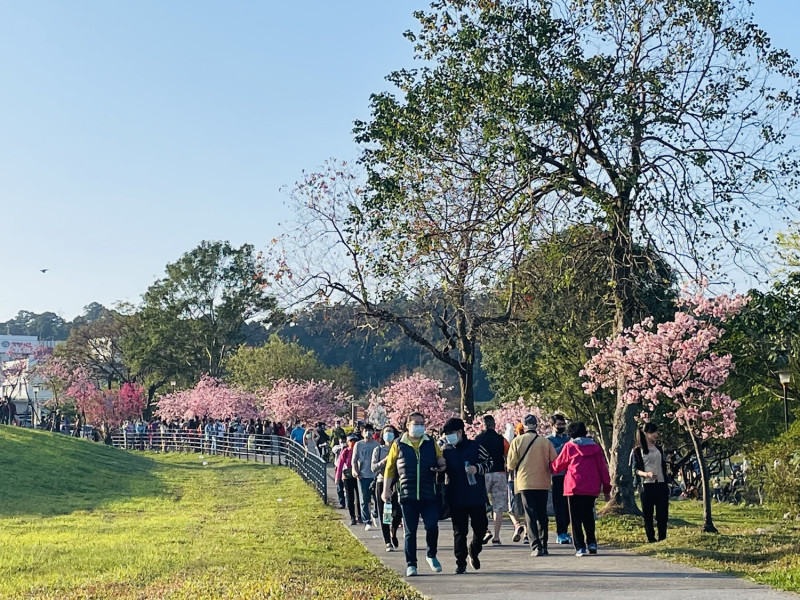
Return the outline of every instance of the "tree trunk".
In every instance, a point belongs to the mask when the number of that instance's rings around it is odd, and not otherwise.
[[[460,415],[463,420],[468,423],[472,422],[475,413],[474,394],[474,386],[473,377],[474,365],[471,363],[462,363],[461,367],[458,371],[460,392]]]
[[[617,404],[614,416],[609,466],[612,483],[612,499],[603,509],[603,514],[641,514],[635,502],[635,498],[630,460],[636,426],[634,418],[636,410],[635,405],[629,405],[622,397],[625,390],[625,381],[619,381],[617,387]],[[619,196],[614,210],[611,215],[611,268],[614,291],[615,314],[614,335],[618,335],[631,324],[634,305],[631,276],[632,254],[632,239],[630,233],[630,214],[627,198]]]
[[[634,491],[632,470],[630,466],[630,458],[633,448],[634,433],[636,428],[634,417],[637,407],[619,399],[615,412],[609,466],[612,486],[611,499],[601,510],[601,514],[627,514],[640,515],[641,513],[636,504]]]
[[[703,532],[714,533],[719,533],[713,523],[712,517],[711,498],[708,471],[702,447],[697,438],[690,429],[689,433],[694,449],[700,471],[703,499]]]

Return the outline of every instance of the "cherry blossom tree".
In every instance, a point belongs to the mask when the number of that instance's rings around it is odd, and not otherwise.
[[[236,388],[231,388],[221,380],[204,374],[194,388],[165,395],[159,398],[156,413],[159,417],[166,420],[181,419],[188,419],[197,416],[223,420],[229,418],[241,417],[247,419],[258,416],[257,401],[255,394]]]
[[[406,417],[413,412],[420,412],[425,416],[427,427],[441,428],[449,417],[458,416],[457,411],[446,409],[441,382],[419,374],[414,375],[397,380],[371,395],[369,405],[367,409],[367,414],[379,414],[381,409],[385,411],[388,422],[396,425],[400,430],[404,429]]]
[[[736,410],[740,403],[719,391],[734,367],[730,355],[718,355],[713,349],[725,332],[720,325],[741,311],[749,299],[741,295],[720,295],[713,298],[704,297],[705,284],[701,283],[697,292],[693,294],[685,288],[673,321],[657,325],[649,318],[625,330],[618,336],[601,340],[594,338],[586,345],[599,351],[588,361],[580,373],[589,379],[582,385],[588,395],[600,388],[619,390],[625,403],[641,405],[640,420],[647,421],[662,403],[667,404],[666,416],[673,418],[689,435],[700,467],[704,501],[704,532],[717,532],[712,521],[709,480],[702,442],[711,438],[727,438],[736,434]]]
[[[257,394],[260,399],[260,415],[265,418],[286,422],[298,423],[296,422],[310,423],[322,421],[328,423],[332,422],[336,417],[344,414],[352,398],[337,387],[335,383],[327,381],[298,381],[290,379],[282,379],[275,382],[271,388],[260,390]]]
[[[147,402],[147,397],[141,385],[134,383],[125,383],[119,388],[99,390],[85,367],[78,367],[73,373],[69,386],[63,394],[74,401],[79,414],[85,421],[101,430],[105,439],[108,440],[113,429],[117,428],[126,420],[137,418],[141,416]]]
[[[53,355],[51,348],[38,348],[35,352],[36,363],[32,372],[36,379],[40,382],[41,386],[51,391],[52,397],[45,401],[43,405],[54,410],[58,410],[60,398],[70,385],[72,373],[66,360],[60,357]],[[53,427],[55,427],[55,420],[53,420]]]

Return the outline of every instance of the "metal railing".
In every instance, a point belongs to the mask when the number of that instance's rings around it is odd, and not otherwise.
[[[315,454],[307,451],[304,446],[286,437],[274,435],[250,435],[234,433],[207,435],[189,430],[170,430],[163,434],[159,432],[133,433],[123,430],[118,430],[112,433],[112,442],[115,447],[130,450],[149,450],[165,452],[191,452],[232,457],[244,460],[287,466],[297,473],[317,491],[325,504],[328,500],[327,481],[327,462]]]

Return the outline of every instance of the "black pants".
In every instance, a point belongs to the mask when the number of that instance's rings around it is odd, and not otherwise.
[[[667,483],[661,482],[657,483],[645,483],[642,487],[641,500],[645,531],[649,542],[655,542],[656,538],[653,521],[654,509],[658,533],[657,541],[666,539],[668,518],[669,500],[669,488]]]
[[[352,521],[357,520],[358,511],[357,506],[357,480],[353,477],[344,477],[343,479],[347,505],[348,510]]]
[[[596,496],[579,495],[567,496],[570,516],[572,523],[572,533],[575,550],[586,549],[587,544],[597,544],[595,529],[594,507]]]
[[[383,480],[378,480],[375,487],[375,493],[374,498],[378,513],[378,519],[381,525],[384,543],[393,545],[392,538],[396,538],[396,533],[399,526],[402,521],[402,512],[399,505],[399,500],[396,491],[392,493],[392,522],[389,524],[383,522],[383,513],[385,504],[382,498],[383,484]]]
[[[557,533],[558,535],[567,534],[570,524],[570,511],[567,499],[563,493],[565,476],[552,476],[552,501]]]
[[[471,507],[455,506],[450,506],[454,540],[454,551],[457,567],[466,567],[468,555],[477,556],[482,550],[483,539],[488,529],[488,519],[485,505]],[[473,535],[468,547],[467,540],[471,521]]]
[[[548,489],[542,490],[522,490],[521,494],[523,507],[531,548],[533,550],[539,547],[546,549],[548,540],[548,525],[549,523],[547,509]]]

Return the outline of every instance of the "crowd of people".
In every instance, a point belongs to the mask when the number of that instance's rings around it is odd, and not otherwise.
[[[408,415],[402,432],[390,424],[377,431],[368,423],[347,434],[334,428],[333,443],[334,473],[340,508],[349,510],[351,526],[363,525],[367,531],[380,526],[387,553],[399,550],[398,530],[402,527],[407,576],[417,576],[417,531],[421,520],[425,533],[425,562],[434,573],[443,571],[438,557],[439,521],[448,516],[452,524],[456,575],[481,568],[480,555],[485,545],[502,546],[501,529],[506,513],[510,517],[513,534],[510,541],[528,544],[532,557],[547,557],[549,540],[548,497],[552,498],[558,544],[572,544],[577,557],[598,553],[595,525],[595,501],[601,493],[608,501],[611,485],[604,453],[581,422],[567,424],[563,414],[552,415],[550,436],[537,434],[538,419],[528,414],[520,424],[500,435],[490,414],[482,417],[482,432],[470,440],[462,419],[450,418],[439,433],[426,428],[425,415],[415,412]],[[654,450],[644,466],[649,468]]]

